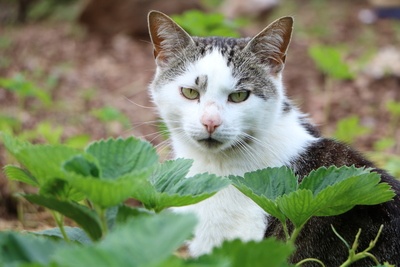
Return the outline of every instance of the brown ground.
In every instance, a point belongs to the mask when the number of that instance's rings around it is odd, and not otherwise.
[[[48,121],[53,125],[63,127],[63,140],[75,135],[84,133],[89,134],[92,140],[114,136],[140,136],[156,143],[160,141],[156,134],[157,130],[153,122],[156,117],[148,98],[146,88],[153,74],[154,68],[151,46],[147,40],[131,38],[123,35],[118,35],[104,43],[98,37],[86,34],[80,26],[70,22],[46,21],[17,25],[0,26],[0,77],[9,78],[18,73],[23,73],[27,79],[42,87],[50,93],[54,102],[49,108],[34,99],[28,99],[21,103],[13,93],[0,88],[0,115],[12,116],[22,122],[22,132],[28,129],[34,129],[39,122]],[[359,115],[362,124],[372,129],[369,135],[357,139],[355,146],[364,151],[372,150],[372,143],[383,137],[393,137],[400,141],[400,131],[389,132],[390,115],[385,108],[385,103],[389,100],[400,100],[400,76],[390,74],[377,79],[368,74],[368,63],[363,63],[357,69],[358,77],[352,81],[330,81],[316,68],[307,51],[311,45],[318,43],[345,47],[345,59],[355,67],[358,59],[370,53],[370,59],[379,51],[388,46],[400,47],[400,21],[379,21],[372,25],[366,25],[359,22],[357,15],[360,10],[369,6],[366,1],[304,1],[289,4],[287,0],[264,21],[251,24],[243,32],[255,33],[274,19],[282,15],[293,15],[296,19],[294,38],[291,44],[285,69],[285,82],[288,93],[300,106],[303,111],[308,112],[326,135],[331,135],[334,131],[337,121],[350,115]],[[0,229],[38,229],[49,225],[49,216],[40,209],[25,204],[19,204],[12,195],[25,187],[5,181],[4,176],[0,173]],[[92,116],[91,111],[104,106],[110,106],[119,110],[129,118],[132,128],[127,128],[117,122],[103,122]],[[0,151],[0,166],[11,162],[10,157],[3,151]],[[17,207],[21,210],[20,215],[24,215],[23,224],[17,220]],[[56,78],[56,83],[53,87],[46,83],[49,77]]]

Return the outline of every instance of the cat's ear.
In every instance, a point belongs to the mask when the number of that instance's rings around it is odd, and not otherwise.
[[[157,63],[166,63],[170,57],[176,56],[182,50],[194,42],[190,35],[186,32],[177,24],[169,17],[163,13],[156,11],[151,11],[148,15],[148,24],[150,36],[154,49],[154,56]]]
[[[263,63],[268,64],[272,72],[279,73],[283,68],[285,62],[287,49],[290,43],[293,26],[293,17],[283,17],[273,22],[258,34],[252,39],[250,41],[245,48],[250,50],[261,59]]]

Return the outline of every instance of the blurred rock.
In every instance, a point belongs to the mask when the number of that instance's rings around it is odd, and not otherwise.
[[[392,46],[381,48],[377,53],[366,66],[364,72],[368,75],[376,79],[384,78],[384,76],[391,75],[395,76],[400,77],[400,49]]]
[[[122,33],[137,37],[148,39],[147,15],[150,10],[157,10],[165,13],[169,15],[178,14],[191,9],[201,9],[200,0],[116,0],[112,1],[108,0],[89,0],[79,18],[79,22],[86,26],[90,32],[98,34],[104,38],[110,38],[117,34]]]

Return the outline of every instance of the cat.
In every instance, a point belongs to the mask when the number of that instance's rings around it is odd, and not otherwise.
[[[391,201],[377,206],[357,206],[343,215],[312,218],[302,231],[296,242],[296,251],[290,261],[295,263],[305,258],[318,258],[328,266],[338,266],[347,259],[348,250],[331,229],[331,224],[349,242],[353,241],[359,228],[363,230],[360,240],[359,250],[364,250],[375,237],[381,224],[385,226],[376,247],[371,251],[380,262],[387,261],[400,267],[400,183],[384,171],[377,168],[349,146],[321,136],[318,130],[307,117],[287,98],[282,81],[282,73],[293,27],[293,20],[290,16],[278,19],[252,38],[192,37],[166,15],[157,11],[151,11],[148,16],[149,29],[156,65],[154,78],[149,87],[150,95],[169,131],[175,157],[194,159],[189,175],[207,172],[221,176],[242,175],[247,172],[268,167],[289,166],[300,179],[318,167],[352,165],[359,167],[370,167],[380,174],[382,181],[390,184],[397,195]],[[244,241],[258,241],[269,236],[283,238],[283,231],[276,219],[268,215],[256,204],[231,185],[208,199],[190,206],[175,208],[175,212],[194,212],[200,221],[189,244],[189,254],[194,257],[209,253],[225,240],[240,239]],[[369,259],[356,262],[353,266],[372,266],[373,262]],[[320,266],[313,262],[301,266]]]

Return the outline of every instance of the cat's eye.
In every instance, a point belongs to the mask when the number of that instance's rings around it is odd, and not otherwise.
[[[232,93],[228,96],[228,101],[235,103],[239,103],[245,101],[249,97],[250,93],[249,91],[243,90],[244,91],[239,91]]]
[[[190,100],[194,100],[199,99],[200,94],[199,93],[197,90],[191,88],[181,87],[181,92],[184,97]]]

